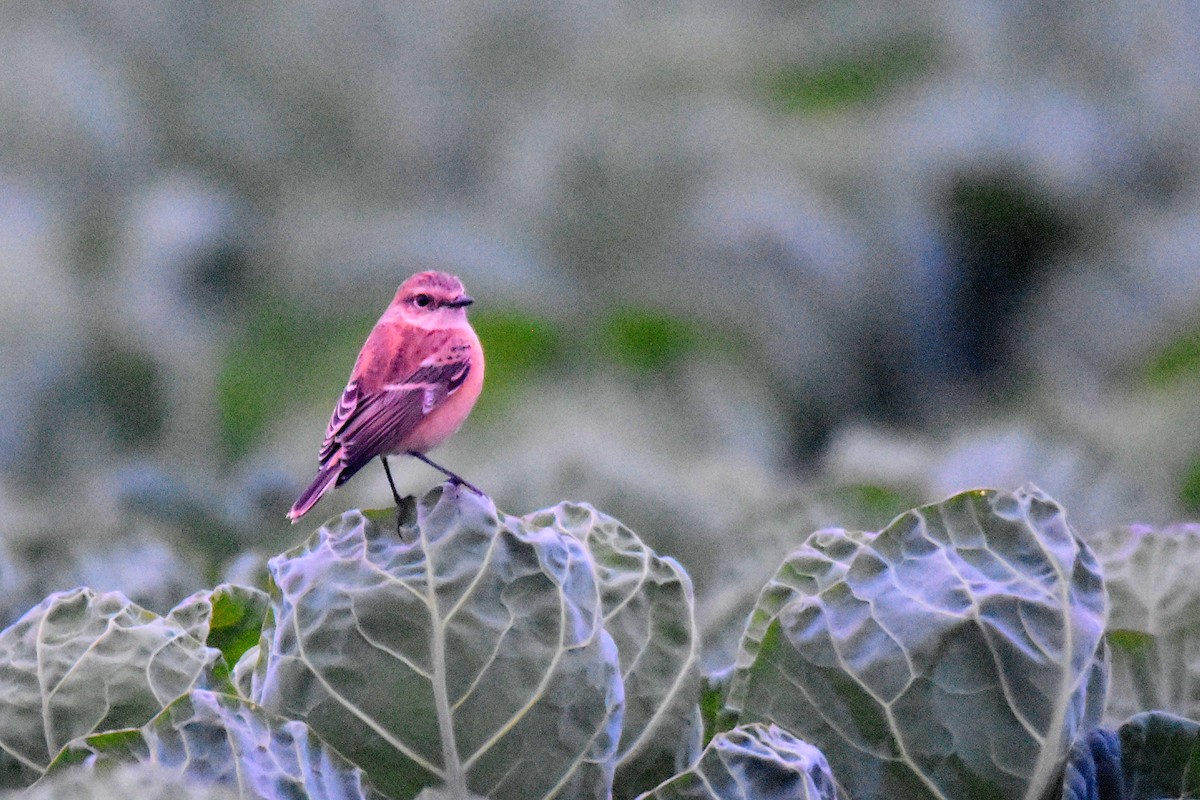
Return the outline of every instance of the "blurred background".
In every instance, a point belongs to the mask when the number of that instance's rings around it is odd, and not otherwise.
[[[156,611],[220,580],[258,581],[264,561],[345,508],[391,503],[383,471],[371,465],[293,528],[282,515],[314,471],[324,428],[362,341],[404,277],[427,268],[457,273],[477,300],[470,313],[489,357],[485,394],[460,434],[433,454],[518,516],[564,500],[586,501],[619,518],[691,571],[714,653],[784,553],[819,526],[877,529],[898,512],[968,487],[1037,484],[1061,501],[1082,534],[1133,521],[1159,524],[1200,515],[1200,5],[1129,0],[836,0],[663,3],[516,1],[203,3],[127,0],[105,3],[15,1],[0,7],[0,611],[6,624],[50,591],[80,584],[121,589]],[[396,470],[402,492],[425,493],[441,477],[415,461]]]

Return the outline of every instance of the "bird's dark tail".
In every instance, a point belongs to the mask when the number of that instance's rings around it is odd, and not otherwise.
[[[331,459],[320,468],[314,481],[302,492],[286,515],[294,524],[316,504],[322,496],[334,483],[341,471],[342,465],[337,457]]]

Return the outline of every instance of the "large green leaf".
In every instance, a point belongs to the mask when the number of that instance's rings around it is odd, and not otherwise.
[[[424,787],[442,785],[452,793],[472,792],[492,798],[604,798],[610,790],[621,726],[623,693],[616,648],[604,627],[592,559],[578,540],[544,527],[531,529],[512,517],[500,520],[491,501],[464,490],[438,488],[406,509],[399,536],[392,516],[379,525],[355,511],[327,523],[302,546],[272,560],[274,629],[267,632],[256,658],[251,694],[270,710],[307,721],[317,733],[366,771],[380,788],[395,798],[411,798]]]
[[[791,555],[764,589],[749,623],[727,697],[727,711],[742,722],[762,721],[779,724],[825,751],[839,781],[854,798],[1037,798],[1058,780],[1073,740],[1098,722],[1105,692],[1104,645],[1106,598],[1096,559],[1068,526],[1061,508],[1035,488],[1008,493],[977,489],[904,514],[878,533],[819,530]]]
[[[309,800],[381,800],[382,796],[365,782],[363,773],[314,735],[303,722],[278,718],[242,698],[196,689],[168,706],[161,714],[138,730],[124,730],[92,735],[72,743],[52,765],[52,774],[60,769],[102,774],[117,764],[135,762],[158,764],[193,784],[234,788],[241,800],[275,800],[286,797],[303,797]]]
[[[632,798],[647,787],[656,785],[692,762],[701,749],[702,725],[699,717],[700,675],[698,664],[700,643],[695,624],[692,585],[685,571],[674,559],[659,556],[624,525],[586,505],[565,503],[524,517],[520,523],[530,530],[548,529],[572,535],[584,542],[595,561],[606,630],[613,636],[618,649],[625,690],[625,711],[614,785],[615,798]]]
[[[825,757],[818,749],[798,739],[774,725],[755,724],[738,727],[714,736],[695,765],[641,796],[640,800],[833,800],[838,797],[836,784]]]
[[[27,785],[39,776],[63,746],[72,739],[96,732],[141,725],[194,686],[218,655],[176,621],[139,608],[118,592],[98,594],[87,588],[51,594],[0,635],[0,786]]]
[[[1105,716],[1107,724],[1116,725],[1139,711],[1154,709],[1172,712],[1186,717],[1200,719],[1200,587],[1195,566],[1200,554],[1200,525],[1180,525],[1159,529],[1137,526],[1115,528],[1088,538],[1101,563],[1112,607],[1107,636],[1112,655],[1110,690]]]

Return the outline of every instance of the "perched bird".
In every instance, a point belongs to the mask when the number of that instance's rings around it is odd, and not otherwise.
[[[432,271],[414,274],[399,287],[395,297],[369,335],[353,367],[348,383],[332,415],[320,453],[318,474],[309,487],[302,492],[287,515],[294,523],[311,509],[331,486],[340,486],[374,458],[380,457],[397,505],[400,501],[386,456],[403,454],[415,457],[446,474],[451,481],[483,494],[473,486],[423,455],[455,432],[468,416],[483,386],[484,362],[480,341],[467,320],[465,308],[473,302],[456,276]]]

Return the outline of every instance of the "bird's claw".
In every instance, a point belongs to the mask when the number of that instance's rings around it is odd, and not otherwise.
[[[486,496],[484,492],[469,482],[464,479],[463,479],[456,476],[449,478],[448,482],[455,486],[461,486],[468,489],[480,497],[484,497]]]

